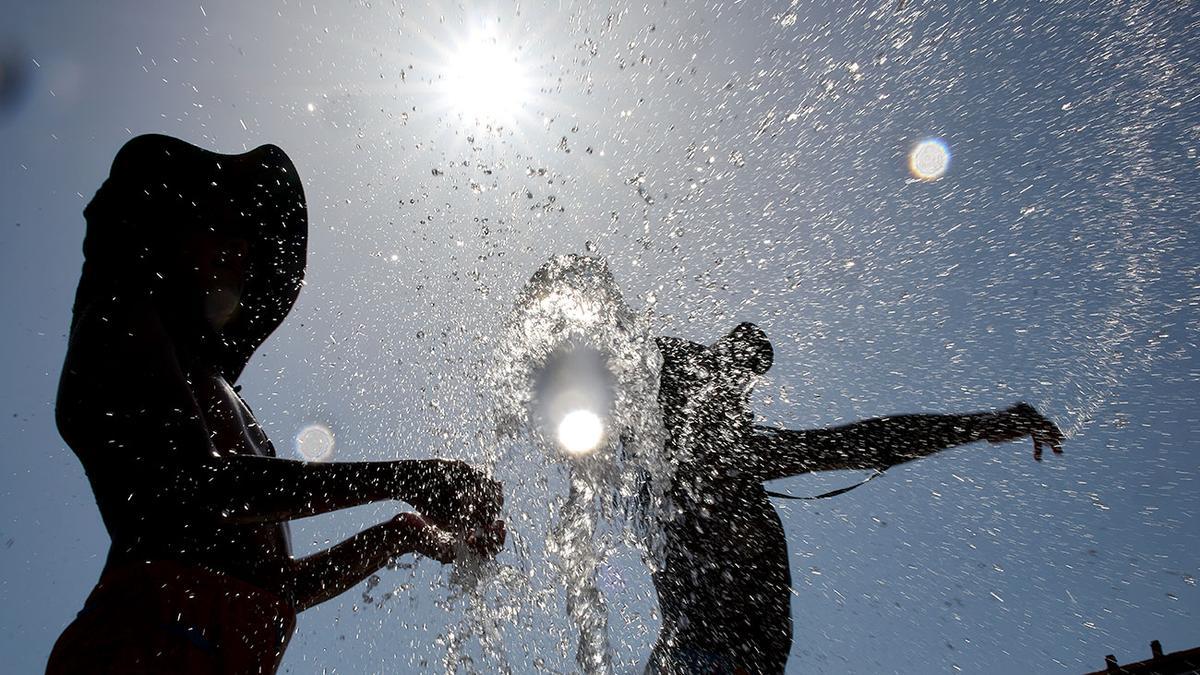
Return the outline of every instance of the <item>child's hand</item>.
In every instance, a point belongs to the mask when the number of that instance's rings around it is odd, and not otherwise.
[[[436,459],[420,461],[412,477],[415,487],[414,494],[405,499],[419,510],[430,522],[450,531],[464,533],[472,529],[486,527],[497,519],[503,503],[503,493],[500,483],[486,476],[478,470],[461,461]]]
[[[1034,459],[1040,461],[1042,457],[1043,447],[1049,445],[1055,454],[1062,454],[1063,434],[1054,423],[1042,415],[1029,404],[1022,402],[996,414],[995,427],[986,437],[989,442],[998,443],[1014,440],[1026,436],[1032,436],[1034,451]]]
[[[396,516],[388,523],[395,536],[396,555],[412,552],[434,559],[444,564],[454,562],[456,555],[455,539],[452,535],[434,525],[421,515],[409,511]]]
[[[506,527],[504,521],[498,520],[482,528],[477,528],[467,535],[465,544],[477,554],[486,557],[494,557],[503,548],[506,538]]]

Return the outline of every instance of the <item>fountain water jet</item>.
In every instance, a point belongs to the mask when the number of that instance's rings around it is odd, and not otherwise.
[[[517,300],[505,334],[501,337],[491,384],[497,394],[496,429],[513,441],[510,453],[493,458],[499,464],[516,462],[526,468],[524,485],[513,486],[516,491],[531,489],[540,492],[550,524],[544,545],[565,596],[566,609],[576,635],[575,661],[585,673],[613,672],[613,651],[609,642],[608,603],[598,581],[602,565],[618,543],[636,548],[651,567],[659,554],[655,534],[673,469],[662,453],[664,435],[658,401],[658,376],[662,361],[649,331],[649,319],[627,307],[603,259],[569,255],[554,257],[535,273]],[[606,526],[624,533],[615,537],[606,532]]]

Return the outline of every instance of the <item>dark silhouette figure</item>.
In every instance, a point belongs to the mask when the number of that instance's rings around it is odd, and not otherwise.
[[[745,322],[710,347],[672,337],[657,340],[663,359],[659,398],[669,438],[668,449],[679,459],[670,496],[679,514],[665,527],[665,565],[653,576],[663,617],[662,630],[646,671],[650,673],[783,673],[792,644],[791,585],[787,545],[782,523],[762,482],[808,472],[845,469],[883,469],[958,445],[983,440],[998,443],[1032,435],[1035,459],[1040,459],[1043,445],[1061,453],[1062,436],[1055,425],[1025,403],[1002,411],[954,415],[898,415],[824,429],[790,430],[754,426],[749,401],[753,379],[770,369],[774,352],[762,329]]]
[[[217,155],[170,137],[150,135],[131,139],[116,156],[109,177],[86,209],[85,261],[74,307],[69,346],[58,393],[57,420],[61,434],[83,464],[112,543],[100,580],[76,619],[60,637],[49,659],[48,673],[273,673],[294,628],[295,613],[338,595],[401,554],[416,552],[449,563],[462,542],[488,555],[503,542],[500,485],[461,462],[442,460],[312,463],[280,459],[234,384],[253,353],[285,318],[299,293],[305,267],[308,216],[296,168],[278,147],[267,145],[239,155]],[[416,508],[310,557],[293,560],[286,521],[380,500],[401,500]]]

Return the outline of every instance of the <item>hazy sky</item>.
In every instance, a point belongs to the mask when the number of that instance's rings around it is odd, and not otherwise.
[[[1171,651],[1200,645],[1197,474],[1200,175],[1200,15],[1194,2],[711,2],[589,6],[575,3],[474,3],[218,2],[3,2],[0,56],[0,305],[8,316],[0,333],[0,647],[12,672],[36,672],[97,578],[108,543],[82,470],[53,427],[53,400],[81,258],[82,210],[131,135],[160,131],[224,153],[275,142],[295,160],[308,194],[311,229],[308,282],[292,315],[246,370],[243,394],[283,452],[306,424],[325,423],[337,434],[336,460],[442,456],[478,458],[483,421],[478,373],[488,365],[495,335],[523,282],[549,255],[593,248],[607,259],[632,306],[652,309],[657,331],[708,342],[743,319],[759,322],[775,342],[777,364],[759,390],[757,409],[766,421],[801,428],[896,412],[977,410],[1029,400],[1071,432],[1064,455],[1035,464],[1026,445],[972,446],[907,465],[838,500],[779,505],[792,549],[796,638],[789,666],[801,672],[1075,672],[1148,657],[1152,638]],[[447,590],[448,571],[425,562],[381,575],[380,591],[412,586],[374,607],[357,590],[302,616],[283,669],[295,673],[440,670],[448,632],[463,616]],[[610,564],[610,591],[639,618],[615,625],[628,671],[653,641],[652,597],[635,557]],[[384,504],[295,524],[297,552],[304,554],[396,512]],[[525,81],[466,77],[481,102],[455,84],[464,49],[482,40]],[[938,137],[953,157],[940,180],[915,180],[906,161],[913,144]],[[781,481],[774,487],[808,495],[860,477],[846,474]],[[463,103],[504,112],[501,130],[475,125]],[[521,629],[502,632],[514,670],[523,671]]]

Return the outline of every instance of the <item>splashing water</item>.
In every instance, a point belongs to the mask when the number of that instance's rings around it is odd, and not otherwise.
[[[615,652],[609,638],[609,603],[604,586],[611,576],[612,557],[634,550],[651,569],[661,555],[655,534],[673,469],[663,455],[663,427],[658,402],[658,377],[662,359],[649,332],[649,317],[632,311],[625,303],[605,262],[599,258],[568,255],[552,258],[531,279],[519,297],[499,343],[489,382],[496,395],[494,420],[499,439],[483,452],[506,487],[511,542],[516,564],[477,561],[456,566],[454,585],[463,589],[468,615],[450,643],[447,669],[469,667],[460,654],[466,636],[477,635],[493,669],[508,670],[500,636],[501,626],[553,620],[565,613],[571,627],[558,640],[559,656],[568,656],[573,643],[575,664],[585,673],[613,673]],[[536,646],[525,645],[527,661],[542,669],[547,664]],[[623,620],[644,622],[644,617],[631,618],[623,609]],[[642,634],[655,633],[643,625]]]
[[[1115,67],[1126,77],[1146,84],[1129,93],[1095,92],[1088,103],[1113,107],[1105,122],[1110,125],[1105,142],[1106,156],[1122,158],[1119,164],[1106,173],[1094,213],[1085,213],[1084,220],[1090,226],[1087,239],[1103,243],[1091,264],[1092,272],[1109,283],[1106,295],[1112,299],[1088,334],[1089,358],[1065,378],[1079,393],[1066,391],[1061,397],[1070,401],[1071,422],[1062,429],[1069,439],[1082,432],[1114,399],[1129,379],[1165,356],[1160,347],[1165,330],[1184,302],[1174,299],[1167,288],[1181,242],[1187,241],[1187,220],[1174,218],[1167,205],[1187,200],[1172,172],[1161,164],[1155,145],[1162,121],[1173,120],[1174,112],[1150,124],[1156,110],[1175,110],[1172,99],[1182,77],[1169,46],[1170,12],[1156,12],[1153,3],[1137,2],[1121,7],[1121,27],[1113,34],[1113,48],[1121,51]],[[1088,68],[1099,73],[1102,64],[1093,62]]]

